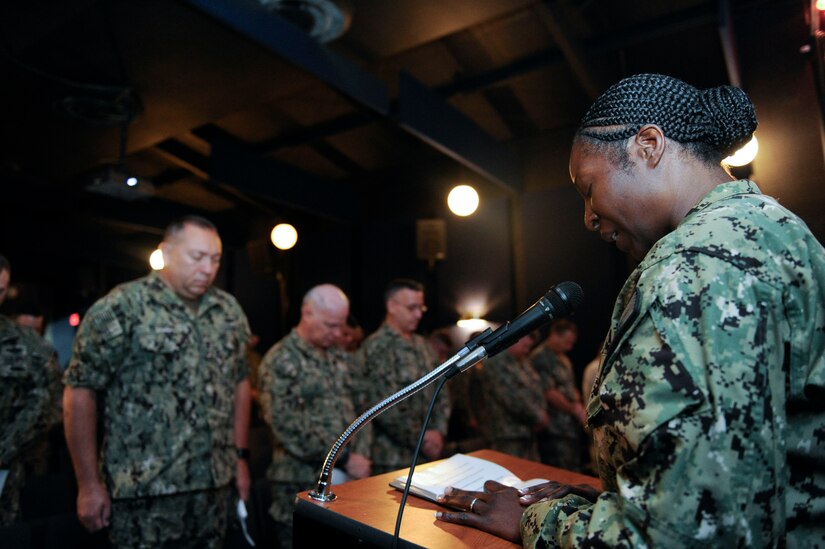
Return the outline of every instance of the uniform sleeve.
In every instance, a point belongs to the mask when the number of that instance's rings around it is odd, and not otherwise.
[[[277,440],[291,456],[303,462],[316,464],[321,462],[332,444],[340,433],[330,427],[340,425],[340,412],[340,408],[328,400],[332,397],[328,394],[327,387],[319,377],[302,373],[301,364],[286,351],[285,353],[268,353],[261,362],[259,372],[261,385],[259,395],[263,418],[270,426]],[[318,403],[325,399],[327,403]]]
[[[601,411],[591,418],[601,461],[609,465],[611,473],[604,478],[607,491],[593,504],[575,496],[530,506],[521,519],[524,547],[581,546],[594,543],[612,547],[665,546],[768,546],[780,539],[785,526],[783,486],[788,482],[783,439],[786,380],[783,373],[782,304],[776,289],[701,253],[666,266],[652,282],[661,281],[662,287],[651,290],[657,295],[624,342],[612,353],[598,391]]]
[[[102,390],[107,386],[112,376],[123,360],[127,326],[119,308],[111,297],[107,296],[94,304],[89,310],[82,321],[75,340],[71,359],[64,376],[64,384],[74,387],[83,387],[95,390]]]
[[[43,342],[36,340],[37,336],[32,333],[30,338],[21,338],[19,346],[15,346],[17,350],[25,349],[25,353],[15,358],[16,366],[3,381],[4,400],[10,405],[4,412],[8,419],[0,427],[0,461],[5,465],[28,445],[35,441],[60,420],[60,398],[61,388],[54,351]],[[15,350],[3,348],[3,354]],[[22,340],[28,339],[29,343]]]

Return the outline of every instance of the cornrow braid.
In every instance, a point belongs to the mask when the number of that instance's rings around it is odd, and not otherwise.
[[[626,139],[634,135],[644,124],[654,124],[660,127],[666,137],[687,145],[703,159],[718,161],[734,152],[750,139],[757,126],[754,108],[749,98],[741,89],[730,86],[721,86],[705,90],[700,90],[676,78],[657,74],[641,74],[626,78],[612,86],[595,101],[582,119],[577,135],[599,141],[610,142]]]

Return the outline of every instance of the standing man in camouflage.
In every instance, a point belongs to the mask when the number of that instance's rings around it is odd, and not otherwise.
[[[0,474],[6,474],[5,482],[0,495],[0,526],[6,526],[20,519],[20,495],[25,482],[24,460],[26,450],[41,439],[60,418],[60,375],[54,350],[31,329],[14,323],[4,315],[0,316],[0,400]],[[0,306],[6,297],[10,282],[11,267],[5,257],[0,256]]]
[[[271,483],[273,502],[269,511],[275,522],[277,539],[284,548],[292,548],[292,515],[295,496],[299,492],[313,487],[327,452],[338,437],[356,417],[352,399],[353,387],[350,372],[350,354],[336,345],[349,313],[349,303],[345,294],[335,285],[326,284],[313,287],[303,299],[299,324],[267,352],[260,365],[260,399],[263,418],[270,426],[274,435],[273,458],[266,475]],[[364,478],[370,475],[370,462],[363,452],[368,446],[362,432],[343,451],[336,463],[352,478]]]
[[[160,271],[117,287],[90,308],[78,331],[72,359],[65,374],[64,419],[67,440],[78,483],[77,513],[82,524],[91,532],[110,526],[110,539],[118,547],[221,547],[227,523],[231,479],[234,475],[241,498],[248,499],[250,484],[247,447],[250,391],[245,353],[249,330],[246,318],[235,298],[212,286],[219,267],[223,246],[214,224],[200,217],[189,216],[170,225],[160,246],[166,266]],[[102,447],[97,450],[97,410],[102,411]]]
[[[573,347],[577,338],[577,326],[567,319],[560,319],[553,323],[544,342],[536,347],[530,357],[533,366],[540,377],[550,419],[549,425],[539,433],[538,440],[539,452],[542,463],[574,471],[581,471],[584,433],[582,428],[586,420],[584,408],[572,364],[567,354]]]
[[[489,483],[472,513],[440,513],[438,518],[476,526],[531,547],[825,547],[825,254],[825,250],[802,221],[748,180],[734,180],[720,162],[749,141],[756,127],[755,109],[743,90],[725,85],[702,91],[670,76],[643,74],[624,79],[607,90],[586,113],[573,144],[570,161],[571,179],[584,200],[585,225],[639,261],[616,301],[602,362],[587,409],[596,447],[604,492],[592,493],[570,486],[546,485],[524,494]],[[453,491],[446,502],[466,509],[475,494]]]
[[[528,334],[502,352],[485,361],[483,368],[478,371],[483,397],[484,406],[480,411],[481,418],[480,425],[481,431],[494,450],[530,460],[538,460],[536,433],[546,428],[549,420],[545,405],[540,377],[527,358],[534,341],[532,334]]]
[[[386,314],[384,323],[364,341],[361,349],[364,385],[368,407],[417,380],[437,366],[437,361],[427,340],[415,332],[425,310],[423,285],[410,279],[396,279],[390,283],[385,293]],[[434,388],[428,387],[375,418],[373,422],[373,442],[371,454],[374,473],[381,473],[409,466]],[[424,458],[437,459],[441,456],[449,417],[449,400],[443,393],[436,404],[422,447]]]

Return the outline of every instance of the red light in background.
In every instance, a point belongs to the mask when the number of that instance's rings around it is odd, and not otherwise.
[[[69,317],[69,324],[71,327],[75,327],[79,326],[80,322],[80,315],[77,313],[71,313]]]

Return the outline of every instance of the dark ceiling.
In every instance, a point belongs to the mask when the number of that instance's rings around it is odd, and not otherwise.
[[[663,72],[702,86],[742,82],[740,37],[755,32],[748,25],[761,14],[773,13],[795,22],[779,35],[795,52],[805,39],[804,14],[808,2],[755,0],[654,2],[639,0],[354,0],[339,2],[350,22],[342,37],[322,45],[256,0],[33,0],[4,5],[0,63],[0,170],[8,215],[15,216],[20,238],[36,235],[60,248],[62,237],[49,223],[71,221],[65,230],[97,235],[96,251],[128,255],[131,239],[157,238],[158,231],[173,215],[199,211],[230,227],[239,243],[277,219],[351,220],[370,213],[361,199],[366,193],[426,185],[426,181],[463,178],[475,181],[484,192],[514,194],[567,184],[566,166],[569,139],[588,103],[612,82],[635,72]],[[142,179],[136,189],[127,188],[115,177],[129,173]],[[39,234],[38,226],[50,226],[49,235]]]

